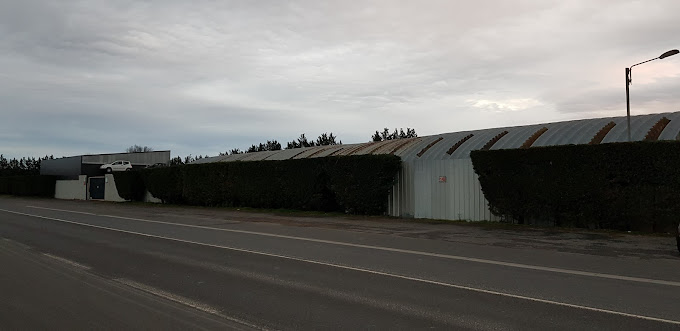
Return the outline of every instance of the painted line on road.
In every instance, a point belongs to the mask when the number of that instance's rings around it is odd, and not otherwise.
[[[351,243],[320,239],[284,235],[253,231],[218,228],[213,227],[151,220],[111,215],[86,213],[90,215],[104,217],[152,223],[185,227],[254,235],[295,240],[312,242],[336,245],[385,251],[417,255],[471,262],[525,269],[591,277],[619,280],[660,285],[680,287],[680,282],[645,278],[593,272],[525,264],[484,259],[453,255],[386,247]],[[75,211],[34,206],[25,206],[31,208],[64,212],[83,213]]]
[[[81,269],[86,270],[90,270],[91,268],[90,266],[84,265],[68,259],[57,256],[47,253],[43,253],[43,256],[49,257],[50,258],[61,262],[75,267]]]
[[[224,315],[220,310],[204,303],[200,302],[169,292],[141,283],[128,279],[122,278],[112,279],[119,283],[151,294],[180,304],[185,305],[204,312],[241,324],[253,329],[262,330],[267,330],[267,329],[247,322],[243,320]]]
[[[659,318],[616,311],[549,300],[489,290],[425,279],[355,267],[348,266],[287,256],[233,247],[204,243],[143,233],[107,227],[56,218],[18,212],[4,209],[0,209],[2,211],[13,214],[49,220],[66,223],[130,234],[191,244],[254,254],[259,255],[284,259],[331,267],[355,271],[430,284],[476,292],[548,304],[609,314],[652,321],[678,325],[680,325],[680,321]]]

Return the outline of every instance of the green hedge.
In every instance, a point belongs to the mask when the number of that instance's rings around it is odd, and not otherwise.
[[[122,172],[113,172],[114,179],[119,196],[127,200],[140,201],[143,199],[146,189],[140,173],[139,171],[126,171]]]
[[[155,168],[141,171],[142,177],[147,190],[155,197],[162,200],[163,203],[169,203],[178,204],[183,203],[182,192],[182,176],[178,166],[173,166],[169,167]]]
[[[569,226],[626,230],[666,232],[672,230],[680,219],[680,142],[667,141],[663,142],[643,142],[541,147],[525,149],[482,151],[472,151],[471,157],[483,191],[493,213],[520,223],[551,223],[558,226]]]
[[[387,199],[401,165],[400,158],[392,155],[362,155],[275,161],[222,162],[218,163],[198,164],[141,170],[144,184],[151,194],[165,202],[209,206],[237,206],[261,208],[281,208],[307,210],[336,211],[365,214],[381,214],[387,210]]]
[[[31,196],[54,197],[55,192],[56,176],[38,175],[31,175],[29,176],[20,176],[0,177],[0,194],[5,194],[23,196]]]

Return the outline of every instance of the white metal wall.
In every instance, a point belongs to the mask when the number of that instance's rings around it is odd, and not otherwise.
[[[492,221],[498,218],[489,212],[488,202],[484,197],[476,174],[470,159],[450,159],[448,160],[429,160],[404,162],[390,197],[389,212],[390,216],[455,220],[467,220],[476,221],[487,220]],[[446,182],[440,181],[440,177],[446,177]]]

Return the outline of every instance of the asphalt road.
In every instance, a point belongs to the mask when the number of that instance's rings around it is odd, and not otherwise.
[[[239,221],[202,215],[199,209],[190,209],[180,217],[171,216],[156,207],[128,206],[124,209],[110,208],[110,204],[60,202],[55,200],[0,198],[0,329],[416,329],[472,329],[476,330],[553,329],[680,330],[680,259],[625,258],[477,245],[332,229]]]

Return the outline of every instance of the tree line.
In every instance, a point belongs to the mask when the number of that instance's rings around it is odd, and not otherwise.
[[[285,149],[291,149],[318,146],[341,145],[342,141],[331,132],[329,133],[323,133],[316,138],[316,140],[309,140],[306,136],[303,132],[298,138],[285,143]],[[377,142],[398,139],[414,138],[418,136],[414,128],[407,128],[405,132],[403,128],[398,129],[396,128],[391,132],[387,127],[380,132],[376,130],[370,141]],[[219,156],[257,152],[268,151],[275,151],[284,149],[281,143],[275,140],[268,140],[264,143],[252,144],[246,151],[239,148],[234,148],[224,152],[220,152]],[[184,157],[176,156],[170,160],[170,165],[178,165],[190,163],[210,156],[196,155],[189,155]],[[134,145],[125,150],[128,152],[142,152],[153,151],[153,147]]]
[[[7,159],[0,153],[0,176],[36,175],[40,173],[40,167],[41,161],[49,159],[55,159],[53,155],[35,158],[36,157],[27,157]],[[314,140],[308,139],[304,133],[296,139],[285,143],[285,149],[289,149],[320,146],[337,145],[341,145],[342,141],[331,132],[329,133],[323,133]],[[388,128],[384,128],[382,132],[376,131],[372,136],[370,141],[376,142],[397,139],[412,138],[417,137],[415,129],[407,128],[405,132],[403,129],[395,129],[391,133]],[[267,151],[274,151],[284,149],[282,144],[276,140],[268,140],[264,143],[254,144],[242,152],[238,147],[219,154],[220,156],[227,155]],[[193,156],[191,154],[185,157],[177,156],[170,160],[170,165],[178,165],[190,163],[208,157],[208,155],[199,155]],[[134,145],[129,147],[125,150],[127,153],[140,152],[150,152],[155,150],[148,146]]]
[[[52,156],[47,156],[35,158],[36,157],[23,157],[19,159],[14,158],[10,159],[5,158],[4,155],[0,154],[0,176],[13,176],[34,175],[38,175],[40,172],[40,167],[42,160],[53,159],[55,158]]]
[[[316,140],[309,140],[304,133],[302,134],[296,139],[286,143],[285,149],[290,149],[308,147],[334,145],[341,145],[342,141],[331,132],[319,135]],[[370,141],[377,142],[396,139],[412,138],[417,137],[416,129],[407,128],[405,132],[403,128],[395,129],[391,134],[389,128],[384,128],[382,132],[376,130]],[[246,153],[268,151],[283,150],[283,145],[276,140],[267,140],[265,143],[253,144],[247,150],[243,151],[237,148],[218,154],[221,156],[226,155]]]

